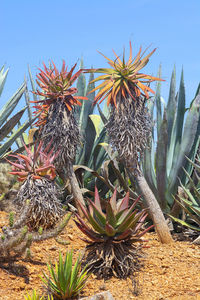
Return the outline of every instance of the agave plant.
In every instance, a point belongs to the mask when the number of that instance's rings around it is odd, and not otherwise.
[[[24,145],[27,155],[22,154],[12,155],[9,156],[18,160],[18,162],[7,160],[13,167],[12,175],[17,175],[19,181],[23,182],[18,193],[16,202],[23,210],[23,204],[25,204],[27,200],[30,202],[29,209],[27,216],[27,224],[29,228],[38,230],[40,226],[44,229],[54,226],[63,214],[63,212],[60,201],[57,199],[61,196],[57,186],[54,181],[56,176],[55,167],[52,162],[59,153],[53,154],[54,149],[49,150],[51,143],[44,149],[42,149],[43,145],[41,141],[37,147],[36,144],[32,153],[31,148]]]
[[[174,201],[174,198],[178,190],[179,178],[184,186],[187,184],[188,178],[186,174],[183,170],[183,166],[188,173],[191,174],[192,169],[186,158],[187,157],[193,161],[197,152],[199,135],[200,135],[200,100],[199,87],[196,93],[195,97],[189,108],[186,108],[186,101],[183,71],[182,71],[180,83],[178,92],[176,94],[176,72],[174,68],[172,73],[169,96],[167,104],[161,96],[161,85],[160,81],[157,85],[155,98],[150,102],[148,104],[149,110],[153,120],[154,116],[156,116],[155,122],[157,126],[154,127],[152,143],[149,146],[145,151],[143,166],[144,175],[147,181],[163,210],[169,212]],[[161,76],[161,67],[160,67],[158,76]]]
[[[103,55],[107,60],[111,68],[90,69],[85,71],[90,73],[92,72],[105,74],[97,77],[93,82],[101,80],[104,81],[90,92],[100,89],[95,98],[95,103],[102,102],[107,96],[107,103],[111,108],[110,116],[105,126],[113,149],[118,151],[119,157],[132,175],[135,177],[149,207],[151,215],[157,228],[157,232],[161,241],[167,243],[172,241],[171,236],[162,212],[156,199],[149,187],[142,173],[140,166],[144,151],[148,144],[151,137],[152,126],[152,122],[146,106],[147,99],[149,98],[149,92],[155,93],[148,85],[153,81],[160,81],[160,78],[150,76],[139,72],[148,62],[150,57],[155,51],[155,49],[144,57],[141,47],[135,58],[132,57],[132,47],[130,42],[130,53],[128,61],[125,63],[125,53],[122,59],[113,51],[116,57],[114,61]]]
[[[55,263],[55,268],[52,263],[48,264],[48,268],[50,276],[43,272],[45,278],[41,278],[54,297],[65,300],[66,299],[70,299],[79,295],[81,291],[84,287],[89,276],[90,276],[86,270],[86,267],[81,270],[81,261],[80,254],[78,258],[77,258],[73,267],[72,266],[73,250],[67,252],[64,261],[60,252],[59,255],[59,261]]]
[[[86,82],[85,75],[81,74],[77,81],[77,87],[78,93],[77,95],[85,97],[88,93],[88,101],[83,101],[82,105],[79,109],[77,113],[77,117],[80,131],[82,139],[81,142],[81,146],[78,147],[75,163],[77,165],[84,165],[94,170],[98,170],[102,164],[106,155],[105,150],[101,148],[98,144],[106,142],[106,132],[104,128],[103,124],[99,115],[94,114],[94,106],[93,104],[95,96],[95,92],[90,93],[90,91],[94,89],[94,83],[90,83],[94,78],[93,72],[91,73],[89,79],[89,84],[86,87]],[[88,179],[89,174],[88,173],[84,175],[84,180]],[[103,111],[106,116],[107,114],[106,107],[104,107]],[[81,61],[81,68],[83,68],[83,61]]]
[[[32,123],[34,120],[29,119],[29,121],[27,121],[21,125],[18,126],[17,129],[13,129],[19,124],[19,122],[26,109],[26,107],[21,110],[13,116],[8,120],[9,117],[19,102],[26,89],[26,85],[27,84],[23,83],[13,96],[7,101],[1,109],[0,112],[0,159],[2,159],[8,152],[12,145],[21,135]],[[0,71],[0,95],[1,97],[6,80],[8,72],[8,70],[7,69],[4,73],[5,66],[3,66]]]
[[[200,179],[199,175],[200,169],[200,160],[198,156],[195,163],[188,159],[193,167],[194,168],[193,172],[194,177],[188,174],[188,173],[184,168],[184,170],[189,180],[189,184],[185,187],[181,182],[181,187],[184,193],[184,197],[180,197],[176,198],[175,199],[178,204],[182,209],[186,215],[186,220],[180,219],[175,217],[171,215],[170,216],[173,220],[181,225],[190,229],[190,234],[194,237],[195,237],[199,236],[200,230]]]
[[[138,257],[136,248],[133,243],[142,241],[141,237],[153,226],[151,226],[144,230],[143,227],[145,219],[148,214],[146,210],[139,211],[135,209],[136,205],[139,201],[139,197],[135,200],[131,206],[129,206],[129,191],[121,201],[118,201],[116,196],[117,192],[116,188],[109,201],[107,201],[105,211],[103,211],[102,206],[97,188],[95,188],[95,201],[88,199],[88,208],[85,207],[80,203],[83,213],[89,224],[88,226],[83,219],[77,214],[77,222],[75,219],[75,222],[78,227],[89,239],[84,240],[88,243],[86,259],[87,268],[95,273],[100,277],[108,277],[113,275],[124,278],[128,276],[138,265],[137,261]]]

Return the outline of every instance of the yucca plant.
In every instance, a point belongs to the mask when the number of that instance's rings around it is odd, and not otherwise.
[[[82,270],[82,261],[79,255],[75,262],[73,267],[73,250],[67,252],[64,261],[61,253],[59,253],[59,261],[55,263],[55,268],[51,262],[48,266],[49,276],[43,271],[44,278],[40,277],[48,289],[57,299],[61,299],[63,300],[67,299],[71,299],[79,295],[81,291],[84,287],[89,276],[90,276],[85,267]]]
[[[138,267],[138,253],[137,248],[134,244],[137,242],[142,242],[141,237],[154,226],[151,226],[146,229],[143,228],[145,219],[148,214],[146,210],[139,211],[135,208],[140,198],[138,197],[130,207],[129,204],[129,192],[122,200],[118,201],[116,196],[117,192],[116,188],[109,201],[107,201],[105,211],[103,211],[102,206],[97,188],[95,188],[95,198],[94,202],[88,198],[88,207],[84,207],[80,202],[80,206],[84,215],[88,222],[88,225],[77,213],[77,222],[75,219],[75,222],[78,227],[89,239],[84,240],[88,243],[85,261],[88,269],[94,272],[99,277],[107,278],[113,275],[121,278],[125,278]]]
[[[75,95],[78,89],[72,86],[82,71],[81,69],[74,74],[73,74],[76,64],[68,71],[64,61],[60,73],[53,62],[48,69],[44,63],[44,70],[38,69],[41,71],[37,76],[37,82],[41,90],[34,91],[34,94],[41,96],[43,99],[32,101],[37,104],[36,106],[36,113],[41,112],[37,124],[39,127],[39,138],[43,140],[45,146],[49,144],[49,142],[53,140],[54,144],[54,150],[56,153],[59,148],[59,154],[55,161],[56,168],[61,178],[66,182],[67,178],[69,178],[71,185],[71,187],[75,202],[77,198],[82,199],[83,202],[82,196],[73,170],[73,164],[75,159],[76,149],[80,142],[80,135],[78,125],[74,115],[75,111],[75,106],[81,105],[80,99],[85,100],[88,98]]]
[[[10,155],[10,157],[18,159],[17,163],[6,159],[13,167],[12,175],[17,175],[18,181],[22,181],[23,183],[20,188],[17,197],[16,203],[23,211],[23,206],[27,200],[30,202],[29,209],[27,216],[27,224],[31,230],[38,230],[40,226],[44,229],[49,228],[54,226],[63,214],[61,203],[59,200],[60,192],[54,181],[56,176],[55,167],[53,161],[59,153],[53,154],[54,150],[51,146],[51,142],[47,147],[42,149],[43,145],[42,140],[37,147],[36,143],[32,153],[31,146],[27,147],[24,143],[27,155],[22,154]]]
[[[149,98],[149,92],[155,93],[148,85],[153,81],[159,81],[162,79],[141,73],[139,72],[148,62],[150,57],[155,51],[155,49],[144,57],[141,47],[134,59],[132,56],[132,47],[130,42],[130,53],[128,61],[126,63],[124,53],[122,59],[114,52],[116,59],[112,60],[103,55],[107,60],[111,68],[89,69],[85,71],[91,73],[91,72],[104,74],[94,79],[93,82],[101,80],[104,81],[90,92],[100,89],[95,98],[95,103],[101,102],[107,97],[107,105],[110,106],[110,116],[105,126],[113,149],[118,151],[119,157],[132,175],[134,176],[144,196],[147,203],[159,237],[161,241],[167,243],[172,241],[171,236],[162,212],[156,199],[149,187],[142,173],[140,166],[144,151],[148,145],[151,136],[152,124],[151,118],[146,106],[147,99]]]
[[[32,123],[34,120],[30,119],[21,125],[19,125],[19,122],[23,115],[26,109],[26,107],[22,109],[8,120],[8,119],[12,113],[22,97],[26,89],[26,85],[27,84],[23,83],[13,96],[7,101],[1,109],[0,112],[0,159],[4,159],[3,158],[10,149],[12,145],[21,135]],[[2,94],[8,73],[8,69],[4,72],[5,66],[3,66],[0,70],[0,96]],[[16,125],[18,127],[15,129]]]

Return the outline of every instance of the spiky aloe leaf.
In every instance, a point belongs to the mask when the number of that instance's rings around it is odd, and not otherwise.
[[[157,191],[158,199],[161,206],[161,208],[165,208],[166,203],[162,200],[165,199],[165,193],[166,179],[167,181],[166,174],[167,176],[166,171],[167,151],[168,136],[167,129],[167,121],[166,110],[164,110],[163,116],[163,120],[162,120],[160,125],[157,143],[156,156],[156,171]]]
[[[117,226],[116,225],[117,221],[116,217],[115,212],[112,207],[110,202],[108,202],[106,206],[106,223],[110,224],[113,227]]]
[[[171,218],[176,222],[184,226],[196,231],[200,231],[200,228],[197,226],[192,225],[180,219],[174,217],[170,215]]]

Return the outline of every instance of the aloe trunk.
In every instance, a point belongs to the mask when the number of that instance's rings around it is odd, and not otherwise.
[[[162,243],[171,243],[173,240],[166,222],[162,211],[157,201],[146,180],[143,175],[144,174],[138,173],[138,175],[136,175],[136,179],[139,187],[143,195],[148,206],[151,217],[155,226],[156,231],[158,235],[159,239]]]

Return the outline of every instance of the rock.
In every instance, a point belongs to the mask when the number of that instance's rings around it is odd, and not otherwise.
[[[192,244],[200,245],[200,236],[198,236],[193,242]]]
[[[86,297],[79,299],[82,300],[115,300],[112,295],[109,291],[104,291],[106,292],[99,293],[93,296]]]

